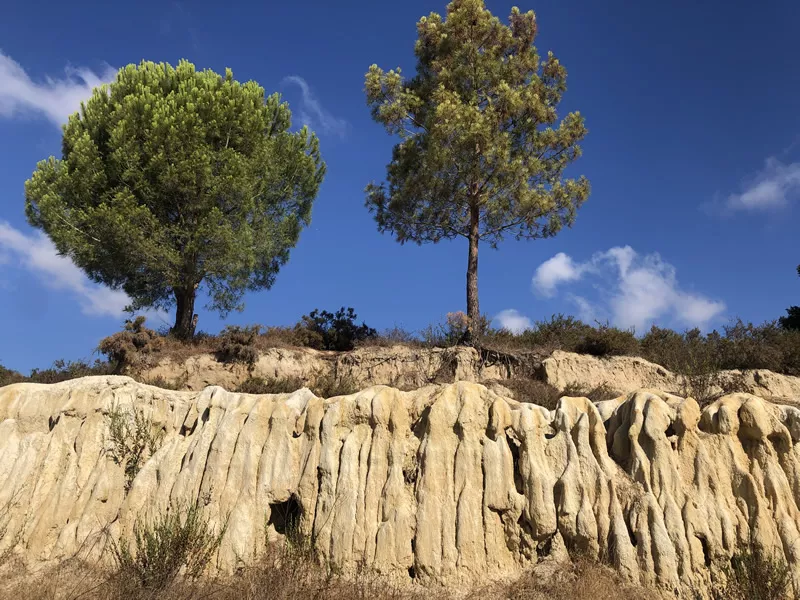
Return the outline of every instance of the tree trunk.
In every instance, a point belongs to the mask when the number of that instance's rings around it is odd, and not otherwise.
[[[467,272],[467,315],[469,319],[466,341],[471,343],[475,338],[477,332],[476,329],[480,321],[480,315],[478,291],[478,257],[479,235],[479,209],[477,205],[473,205],[470,209],[469,254]]]
[[[172,330],[172,334],[180,339],[190,339],[194,336],[197,319],[194,313],[194,306],[196,294],[196,286],[190,288],[175,290],[176,306],[176,313],[175,324]]]

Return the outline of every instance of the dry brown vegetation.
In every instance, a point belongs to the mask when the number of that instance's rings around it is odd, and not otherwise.
[[[579,559],[573,563],[559,568],[546,581],[532,573],[524,575],[511,584],[502,587],[493,597],[505,598],[509,600],[599,600],[603,599],[626,600],[650,600],[656,597],[653,591],[629,585],[609,567],[589,560]],[[471,595],[473,599],[491,597],[483,590],[479,596]]]
[[[321,600],[421,600],[432,595],[444,600],[462,596],[444,588],[425,588],[408,584],[402,585],[372,573],[362,572],[345,577],[318,564],[307,550],[287,544],[276,544],[269,547],[264,556],[255,564],[230,577],[193,579],[177,576],[161,587],[144,587],[139,579],[118,570],[96,568],[76,562],[0,585],[0,594],[16,600],[170,600],[292,600],[306,598]],[[559,568],[546,582],[533,573],[512,581],[478,588],[465,596],[470,600],[494,597],[512,600],[599,600],[609,598],[617,600],[643,600],[654,597],[652,591],[631,587],[609,568],[592,562],[585,561]]]
[[[236,388],[236,392],[252,394],[270,394],[291,393],[305,387],[309,388],[317,397],[328,398],[352,394],[358,391],[358,386],[352,377],[333,374],[321,374],[308,380],[298,377],[292,377],[268,379],[257,377],[250,377]]]
[[[617,398],[618,394],[605,384],[593,389],[587,389],[577,386],[572,386],[562,390],[540,380],[523,377],[518,377],[499,381],[500,384],[512,391],[516,400],[536,404],[551,410],[555,409],[560,399],[565,396],[574,397],[585,397],[595,402]]]
[[[776,321],[757,326],[740,320],[705,335],[695,329],[681,333],[655,326],[642,336],[604,324],[594,327],[571,317],[556,315],[519,334],[491,328],[489,320],[484,318],[477,329],[480,334],[475,343],[481,351],[501,355],[518,364],[539,361],[556,350],[589,354],[600,357],[621,355],[640,356],[686,377],[687,389],[678,391],[704,401],[712,400],[709,390],[718,387],[718,373],[723,370],[768,369],[777,373],[800,375],[800,331],[781,327]],[[0,386],[23,381],[54,383],[83,376],[127,373],[136,376],[137,371],[167,359],[179,362],[199,354],[213,354],[221,361],[253,365],[260,352],[277,347],[312,348],[320,350],[373,346],[453,347],[463,341],[466,328],[464,313],[450,313],[444,322],[430,326],[417,335],[396,327],[379,334],[365,324],[356,324],[355,313],[343,309],[334,313],[314,311],[292,327],[229,326],[217,335],[200,333],[187,342],[147,328],[142,317],[126,323],[124,330],[102,339],[97,349],[108,361],[57,361],[50,369],[34,369],[28,377],[0,366]],[[536,389],[536,373],[524,370],[507,387],[518,389],[528,395],[546,395],[544,390]],[[261,389],[282,389],[281,382],[249,382],[248,386]],[[182,381],[142,381],[170,389],[180,389]],[[347,382],[333,381],[322,387],[347,389]]]

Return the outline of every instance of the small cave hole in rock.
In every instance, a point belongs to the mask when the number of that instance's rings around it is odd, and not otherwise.
[[[629,523],[626,522],[626,527],[630,541],[633,547],[636,548],[637,546],[637,538],[631,527]]]
[[[706,567],[711,567],[711,556],[709,551],[708,544],[707,540],[703,537],[698,536],[699,541],[700,541],[704,558],[704,562]]]
[[[302,508],[295,497],[291,496],[286,502],[270,503],[270,514],[268,524],[273,526],[276,532],[282,535],[292,537],[298,534],[298,531],[302,514]]]
[[[514,482],[517,493],[522,494],[524,493],[523,479],[520,467],[520,452],[518,443],[513,438],[509,440],[508,445],[512,456],[513,472]]]
[[[549,556],[552,552],[552,546],[554,534],[539,540],[536,545],[536,553],[539,558],[544,558]]]

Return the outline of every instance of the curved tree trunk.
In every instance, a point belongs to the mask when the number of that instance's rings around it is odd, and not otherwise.
[[[467,315],[469,319],[466,341],[470,342],[474,340],[477,333],[475,329],[480,321],[480,315],[478,291],[478,259],[479,233],[479,207],[473,206],[470,211],[469,251],[467,273]]]
[[[175,290],[176,306],[176,314],[175,323],[171,331],[172,334],[180,339],[190,339],[194,336],[197,319],[194,313],[194,307],[196,295],[196,287],[192,287],[187,289]]]

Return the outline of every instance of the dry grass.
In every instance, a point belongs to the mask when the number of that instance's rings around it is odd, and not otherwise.
[[[228,577],[193,579],[182,576],[167,579],[160,587],[143,585],[140,578],[124,571],[93,567],[84,563],[66,563],[56,568],[30,576],[0,583],[0,597],[18,600],[165,600],[292,600],[306,598],[320,600],[422,600],[427,594],[410,586],[401,587],[378,575],[364,572],[345,577],[319,564],[305,547],[284,543],[276,543],[269,546],[263,556],[256,564]]]
[[[523,377],[517,377],[499,381],[499,383],[513,392],[515,400],[536,404],[551,410],[556,409],[559,399],[565,396],[574,397],[585,397],[595,402],[612,399],[619,396],[613,388],[605,384],[592,389],[587,389],[576,386],[571,386],[564,390],[560,390],[551,385],[539,380]]]
[[[329,398],[356,393],[360,388],[352,377],[345,375],[338,375],[334,373],[326,374],[315,374],[307,379],[296,377],[276,378],[270,379],[258,377],[250,377],[237,387],[235,391],[240,393],[257,394],[271,394],[292,393],[304,387],[308,388],[317,396],[321,398]]]
[[[655,597],[652,591],[628,585],[618,574],[608,567],[588,560],[578,560],[574,564],[566,565],[555,572],[553,576],[544,581],[534,573],[527,573],[493,596],[515,600],[649,600]],[[469,597],[476,600],[490,596],[483,592],[478,595],[474,594]]]
[[[142,587],[136,578],[124,577],[118,573],[77,563],[63,565],[55,569],[9,583],[0,584],[0,595],[19,600],[166,600],[199,600],[203,598],[219,600],[291,600],[307,598],[318,600],[420,600],[434,596],[441,600],[450,600],[462,596],[443,588],[425,588],[408,585],[400,586],[380,576],[365,571],[346,577],[320,565],[305,547],[279,543],[270,546],[263,557],[253,566],[240,570],[235,576],[220,578],[206,578],[194,581],[179,577],[160,589]],[[512,600],[645,600],[655,597],[651,591],[630,586],[608,567],[585,560],[559,568],[545,581],[533,571],[509,583],[484,586],[467,593],[466,599],[502,598]]]
[[[714,600],[791,600],[796,597],[793,593],[792,585],[791,570],[782,558],[768,555],[756,548],[751,548],[740,551],[732,557],[729,564],[725,565],[722,570],[725,576],[723,582],[712,590]]]

